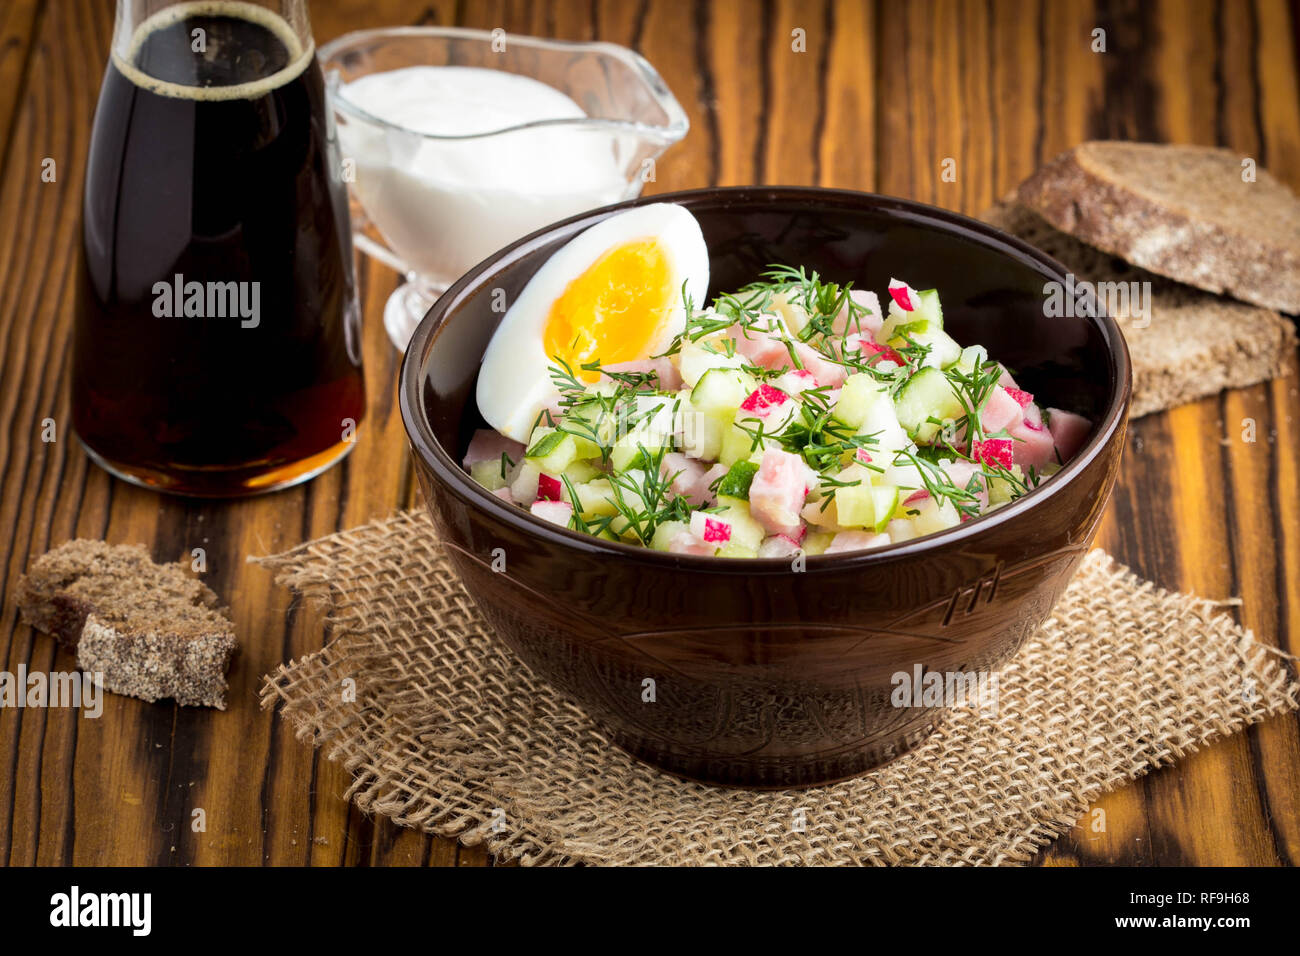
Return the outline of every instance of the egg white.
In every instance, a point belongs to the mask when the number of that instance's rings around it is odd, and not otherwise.
[[[548,372],[553,359],[544,352],[544,331],[553,303],[563,294],[569,283],[614,248],[640,240],[655,239],[667,258],[675,300],[662,333],[642,358],[663,352],[685,326],[686,315],[681,295],[683,284],[693,304],[702,305],[709,283],[709,257],[701,230],[694,216],[681,205],[661,203],[634,208],[601,221],[573,238],[538,269],[503,317],[483,357],[476,393],[479,410],[490,426],[508,437],[525,443],[541,410],[555,405],[560,396]]]

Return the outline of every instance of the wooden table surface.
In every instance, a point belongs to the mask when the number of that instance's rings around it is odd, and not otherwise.
[[[19,622],[12,589],[30,557],[77,535],[148,544],[159,560],[206,548],[209,584],[229,600],[243,645],[226,713],[109,697],[99,720],[64,709],[0,710],[0,861],[12,864],[489,864],[484,852],[366,818],[342,799],[348,774],[294,739],[285,723],[256,706],[262,674],[322,645],[321,622],[245,561],[418,503],[393,387],[399,360],[381,329],[381,310],[398,277],[364,258],[360,265],[370,406],[361,442],[346,462],[303,487],[238,503],[191,503],[127,486],[90,464],[70,431],[67,382],[83,159],[114,17],[111,0],[5,0],[0,5],[0,448],[0,668],[72,671],[74,658]],[[1300,189],[1300,96],[1296,54],[1300,5],[1279,0],[1150,3],[981,0],[963,2],[586,0],[582,2],[378,0],[316,0],[311,9],[318,43],[353,29],[395,24],[454,24],[631,45],[656,65],[689,114],[692,132],[658,162],[655,192],[713,184],[818,184],[895,194],[975,214],[1059,151],[1092,137],[1229,145]],[[1160,585],[1216,598],[1241,597],[1238,619],[1268,642],[1300,654],[1300,396],[1293,376],[1134,422],[1121,477],[1097,543]],[[1106,833],[1078,826],[1039,856],[1048,864],[1292,864],[1300,860],[1300,723],[1294,715],[1264,723],[1105,797]],[[41,442],[40,422],[55,421],[57,441]],[[1240,440],[1246,418],[1257,421],[1258,441]],[[1105,29],[1106,53],[1090,50],[1095,28]],[[190,831],[195,808],[206,813],[207,832]],[[941,179],[944,159],[955,160],[956,182]],[[791,49],[796,28],[807,36],[804,53]],[[41,179],[45,159],[55,161],[55,182]]]

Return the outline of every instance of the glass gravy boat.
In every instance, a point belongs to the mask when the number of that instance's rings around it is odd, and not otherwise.
[[[354,241],[365,253],[403,273],[408,281],[395,292],[385,308],[385,325],[395,345],[403,350],[415,326],[439,294],[473,265],[515,240],[557,220],[588,209],[636,197],[654,177],[655,158],[685,135],[690,125],[684,111],[653,67],[643,57],[624,47],[604,42],[564,42],[470,29],[429,27],[397,27],[351,32],[319,48],[342,150],[344,173],[354,197]],[[348,85],[364,76],[415,66],[476,67],[509,72],[537,80],[569,96],[587,115],[583,117],[534,121],[467,135],[432,135],[374,116],[350,97]]]

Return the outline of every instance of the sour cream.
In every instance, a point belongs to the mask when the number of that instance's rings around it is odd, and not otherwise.
[[[586,118],[584,110],[563,92],[529,77],[486,68],[415,66],[366,75],[342,86],[339,94],[346,102],[380,123],[343,115],[338,128],[345,158],[355,161],[355,190],[365,212],[409,269],[446,284],[501,247],[559,218],[635,195],[639,186],[625,167],[637,143],[622,140],[607,129],[560,124],[518,129],[523,124]]]

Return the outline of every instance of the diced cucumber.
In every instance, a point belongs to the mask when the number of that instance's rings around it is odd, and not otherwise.
[[[720,510],[719,517],[724,519],[731,525],[732,535],[729,544],[749,550],[755,555],[765,535],[763,527],[750,516],[748,501],[734,497],[719,495],[717,501]]]
[[[818,555],[823,554],[834,538],[834,534],[827,532],[814,532],[810,531],[806,536],[801,546],[806,555]]]
[[[653,428],[650,423],[645,423],[633,429],[615,444],[610,454],[610,462],[615,472],[624,472],[635,467],[648,467],[654,464],[654,459],[660,457],[667,447],[662,444],[665,437],[657,428]],[[647,462],[642,452],[643,447],[652,459]]]
[[[917,316],[917,313],[901,311],[894,304],[875,337],[877,342],[886,343],[896,346],[907,344],[904,335],[913,337],[932,329],[932,324]]]
[[[890,535],[892,543],[909,540],[918,536],[915,526],[912,521],[904,518],[896,518],[888,522],[886,530]]]
[[[764,437],[759,448],[755,449],[753,436],[735,423],[724,426],[718,459],[719,462],[729,467],[739,461],[748,459],[753,455],[767,448],[780,448],[779,441],[771,437]]]
[[[882,485],[874,485],[871,489],[875,514],[875,521],[874,530],[878,533],[884,531],[896,512],[901,499],[900,491],[896,486]]]
[[[791,301],[789,295],[784,291],[773,294],[769,308],[780,317],[791,334],[796,335],[807,325],[809,317],[803,306]]]
[[[547,426],[541,426],[533,430],[532,442],[525,454],[525,459],[531,461],[543,472],[557,475],[579,458],[577,445],[572,435]]]
[[[720,341],[710,340],[702,340],[698,342],[683,341],[678,357],[679,370],[684,382],[693,388],[709,369],[718,368],[740,369],[746,364],[745,358],[737,353],[727,354],[724,346]]]
[[[1014,493],[1014,488],[1011,482],[999,475],[995,474],[987,478],[988,491],[990,504],[1004,503],[1011,500]],[[1010,470],[1011,474],[1023,481],[1023,473],[1020,465],[1014,465]]]
[[[962,349],[957,365],[962,371],[968,374],[973,372],[976,364],[987,365],[988,361],[987,351],[983,346],[973,345]]]
[[[751,376],[737,369],[710,368],[703,373],[690,393],[690,403],[696,410],[715,416],[731,419],[741,404],[754,390],[756,386]]]
[[[838,523],[845,527],[856,528],[874,527],[875,521],[873,500],[869,483],[853,486],[836,488],[834,504],[837,510]]]
[[[849,375],[845,381],[833,412],[834,417],[845,424],[856,429],[862,426],[875,406],[882,402],[890,407],[890,413],[892,417],[892,405],[887,386],[883,386],[871,375],[860,373]]]
[[[723,557],[750,558],[756,558],[758,554],[757,548],[751,548],[737,542],[733,539],[725,544],[717,550],[716,556]]]
[[[502,464],[501,459],[478,462],[470,466],[470,474],[473,479],[488,490],[492,491],[506,486],[507,482],[502,472]]]
[[[615,506],[615,497],[609,479],[601,477],[582,484],[576,484],[574,489],[581,507],[581,514],[586,517],[613,516],[619,511]],[[564,498],[574,504],[569,498],[566,488]]]
[[[914,315],[928,322],[934,327],[941,330],[944,326],[943,314],[937,289],[917,290]]]
[[[533,502],[537,497],[539,477],[542,471],[533,460],[525,459],[520,465],[516,474],[510,485],[512,496],[516,502],[527,504]]]
[[[837,475],[835,480],[844,482],[859,481],[856,485],[841,486],[836,488],[834,505],[838,522],[843,527],[871,529],[877,532],[882,531],[892,517],[899,501],[899,491],[895,486],[871,484],[872,472],[861,464],[854,464],[846,468]]]
[[[650,545],[655,550],[667,552],[672,541],[678,534],[689,530],[689,524],[681,521],[666,521],[657,526]]]
[[[616,422],[614,416],[610,414],[596,401],[578,403],[574,406],[562,417],[566,428],[571,433],[594,433],[599,440],[599,444],[591,439],[575,435],[579,443],[580,458],[600,456],[602,446],[608,447],[615,435]],[[586,440],[586,449],[581,443]]]
[[[931,497],[907,506],[908,510],[916,510],[918,514],[909,516],[918,536],[943,530],[960,524],[960,516],[950,499],[936,499]]]
[[[944,373],[937,368],[927,367],[919,370],[900,388],[895,400],[895,409],[899,423],[920,443],[929,443],[939,433],[941,426],[929,420],[934,419],[939,422],[963,416],[963,406]]]
[[[753,479],[760,465],[747,460],[742,460],[734,463],[720,481],[717,490],[718,495],[748,500],[750,487]]]
[[[685,455],[705,461],[717,460],[720,452],[725,428],[731,428],[731,421],[729,417],[725,419],[700,410],[693,405],[688,396],[683,405],[680,422],[681,446]]]
[[[572,463],[563,470],[562,475],[568,478],[570,482],[576,485],[589,482],[602,473],[590,463],[580,460]]]
[[[932,326],[911,336],[917,345],[929,346],[929,350],[921,364],[925,367],[946,368],[957,362],[961,355],[961,346],[940,328]]]

